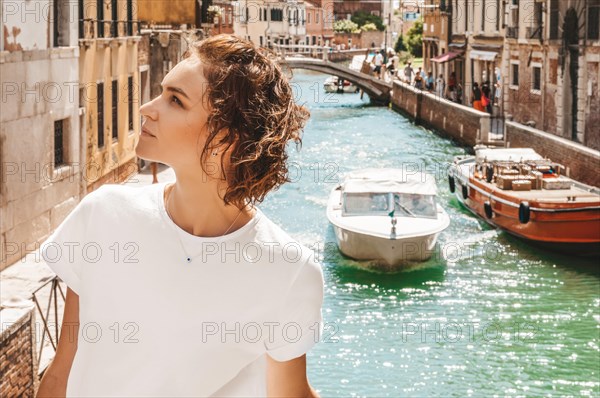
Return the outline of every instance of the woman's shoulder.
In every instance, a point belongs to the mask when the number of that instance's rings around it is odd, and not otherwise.
[[[279,225],[262,212],[261,218],[255,239],[262,246],[266,248],[276,257],[286,259],[290,262],[301,264],[306,263],[309,259],[314,258],[314,250],[307,246],[312,244],[303,243],[294,238]]]
[[[151,195],[156,194],[157,185],[139,186],[128,184],[124,184],[109,183],[103,185],[92,191],[87,193],[81,201],[80,204],[85,207],[97,209],[102,208],[110,210],[117,208],[123,209],[128,206],[133,207],[137,206],[151,206],[155,198]]]

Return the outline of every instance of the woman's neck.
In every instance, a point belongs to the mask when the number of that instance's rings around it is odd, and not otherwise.
[[[219,237],[234,232],[248,223],[255,216],[256,208],[249,209],[248,206],[241,210],[233,205],[225,205],[222,199],[218,198],[216,181],[191,183],[186,184],[179,182],[167,185],[164,194],[166,210],[175,223],[181,228],[190,234],[201,237]]]

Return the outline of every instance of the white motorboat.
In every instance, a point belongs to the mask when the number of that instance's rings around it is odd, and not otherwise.
[[[325,80],[324,84],[324,88],[325,92],[330,93],[355,93],[359,90],[357,86],[353,84],[348,80],[340,79],[336,76],[330,76]]]
[[[410,173],[399,169],[385,168],[369,168],[348,173],[341,184],[332,189],[327,206],[327,216],[334,229],[339,250],[345,255],[356,260],[369,260],[365,266],[386,271],[402,270],[428,259],[433,254],[438,235],[450,225],[449,217],[437,200],[437,188],[433,176],[425,173]]]

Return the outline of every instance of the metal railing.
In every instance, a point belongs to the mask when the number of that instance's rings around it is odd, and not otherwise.
[[[290,55],[290,56],[299,55],[308,56],[314,58],[319,58],[324,60],[328,59],[327,54],[332,51],[332,47],[325,46],[311,45],[292,45],[276,44],[272,44],[273,50],[279,55],[283,57]]]
[[[45,347],[46,337],[47,335],[52,348],[56,351],[60,335],[59,332],[58,305],[58,296],[57,292],[60,292],[63,304],[66,300],[66,296],[59,284],[59,279],[56,275],[55,277],[46,282],[35,290],[32,294],[31,300],[35,303],[37,310],[37,316],[39,316],[43,323],[43,331],[38,351],[37,366],[39,368],[43,352]],[[38,297],[40,291],[48,286],[50,284],[50,293],[45,308],[42,308],[42,303]],[[53,306],[54,318],[54,327],[51,329],[49,325],[49,321],[51,316],[50,311]],[[37,327],[36,327],[34,332],[37,331]]]

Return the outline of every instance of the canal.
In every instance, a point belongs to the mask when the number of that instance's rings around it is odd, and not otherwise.
[[[598,271],[590,261],[542,251],[494,229],[461,208],[447,188],[446,168],[454,155],[464,154],[465,150],[419,126],[387,108],[369,106],[367,95],[361,100],[357,94],[327,95],[321,90],[325,75],[304,71],[295,71],[293,81],[298,100],[310,108],[312,116],[305,130],[301,149],[290,146],[290,176],[293,182],[270,194],[260,208],[301,243],[314,248],[322,263],[325,277],[324,334],[320,342],[308,353],[308,374],[311,384],[325,397],[533,396],[600,396],[599,370],[600,356],[600,285]],[[416,169],[434,174],[439,188],[440,202],[451,217],[451,226],[441,234],[434,256],[419,270],[390,275],[363,270],[331,247],[335,239],[325,213],[328,193],[344,172],[362,167],[391,167]]]

